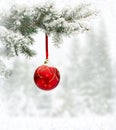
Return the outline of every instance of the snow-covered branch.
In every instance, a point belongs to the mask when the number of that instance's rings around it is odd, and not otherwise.
[[[28,47],[34,43],[33,37],[32,39],[32,34],[37,33],[38,29],[39,29],[44,32],[51,36],[52,36],[53,42],[58,45],[62,39],[63,36],[69,36],[77,32],[78,33],[86,31],[90,30],[89,29],[88,24],[87,24],[90,17],[94,15],[96,15],[96,11],[92,10],[90,4],[82,4],[72,9],[64,9],[60,11],[56,10],[53,4],[48,4],[48,5],[28,7],[20,7],[12,6],[8,14],[3,14],[1,19],[0,22],[1,26],[5,28],[4,34],[0,33],[0,38],[2,42],[1,42],[5,48],[5,51],[6,55],[11,57],[19,54],[22,53],[28,56],[32,57],[36,53],[33,51]]]

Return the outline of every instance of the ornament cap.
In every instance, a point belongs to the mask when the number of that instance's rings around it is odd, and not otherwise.
[[[48,64],[49,60],[47,58],[44,62],[44,64]]]

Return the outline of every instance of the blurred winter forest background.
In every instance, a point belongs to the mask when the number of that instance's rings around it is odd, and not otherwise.
[[[91,31],[68,38],[64,38],[62,43],[59,48],[54,47],[52,43],[49,44],[50,48],[50,60],[51,64],[55,66],[60,70],[61,76],[61,81],[58,87],[51,91],[46,92],[41,90],[36,87],[33,81],[33,74],[35,70],[39,65],[43,64],[44,58],[44,34],[41,32],[33,36],[36,42],[33,48],[37,51],[37,56],[31,59],[26,59],[28,58],[22,56],[16,57],[12,59],[4,59],[4,64],[0,63],[0,71],[1,75],[0,80],[0,115],[5,116],[26,116],[49,117],[76,117],[82,114],[95,114],[99,115],[116,114],[116,68],[115,70],[116,63],[115,52],[116,48],[115,44],[116,18],[115,9],[114,5],[116,4],[115,0],[88,0],[95,5],[96,9],[99,9],[99,13],[97,17],[91,22]],[[64,1],[60,0],[56,0],[55,3],[58,8],[68,5],[72,6],[76,4],[76,0],[69,1],[69,0]],[[1,8],[6,8],[10,6],[10,3],[17,2],[22,3],[17,0],[12,1],[8,0],[0,0]],[[5,65],[8,69],[8,73],[5,72]],[[30,4],[25,0],[25,4]],[[7,78],[3,78],[5,74]]]

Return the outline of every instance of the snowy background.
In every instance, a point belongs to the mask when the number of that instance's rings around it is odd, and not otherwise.
[[[40,32],[34,36],[36,42],[33,48],[37,51],[37,56],[31,59],[28,59],[22,56],[7,60],[8,59],[3,59],[7,67],[13,71],[10,77],[6,79],[1,76],[0,79],[0,129],[3,130],[116,130],[116,87],[116,68],[115,70],[116,60],[115,56],[116,54],[115,38],[116,30],[116,8],[115,10],[116,0],[87,0],[83,1],[79,0],[82,2],[91,2],[98,11],[99,9],[99,13],[97,17],[91,21],[91,28],[90,32],[80,34],[70,38],[64,38],[62,45],[58,48],[54,47],[51,38],[49,43],[50,49],[50,63],[55,66],[60,70],[61,74],[61,81],[58,87],[53,90],[48,92],[38,89],[35,85],[33,81],[33,74],[36,68],[43,63],[45,55],[44,52],[44,34]],[[30,5],[43,2],[49,2],[53,0],[40,0],[36,1],[30,0],[0,0],[0,11],[6,10],[13,4]],[[69,7],[76,5],[79,1],[75,0],[54,0],[55,4],[58,9],[68,6]],[[0,73],[2,73],[2,68],[4,68],[4,65],[0,64]]]

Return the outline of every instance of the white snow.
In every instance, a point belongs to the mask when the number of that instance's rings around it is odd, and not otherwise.
[[[101,117],[97,116],[92,116],[88,115],[86,116],[81,116],[77,118],[45,118],[23,117],[13,117],[15,118],[5,117],[0,119],[0,130],[116,130],[116,117],[115,117],[111,115]]]

